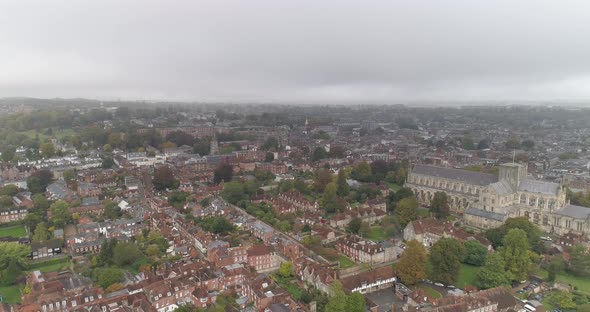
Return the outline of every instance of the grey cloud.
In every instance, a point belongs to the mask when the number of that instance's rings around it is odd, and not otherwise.
[[[328,1],[18,1],[0,2],[0,96],[73,97],[251,102],[380,103],[427,100],[537,100],[586,99],[590,97],[590,26],[588,2],[526,1]]]

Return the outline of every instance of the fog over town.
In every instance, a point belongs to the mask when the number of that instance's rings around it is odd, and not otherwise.
[[[0,312],[235,312],[483,312],[590,311],[590,58],[590,6],[587,2],[525,1],[261,1],[22,1],[0,2]]]

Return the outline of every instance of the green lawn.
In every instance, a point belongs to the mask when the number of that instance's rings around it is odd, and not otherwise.
[[[55,259],[43,262],[31,264],[30,271],[36,271],[36,270],[40,271],[44,273],[49,272],[60,271],[64,270],[69,269],[70,265],[70,259],[66,257],[67,258]]]
[[[430,217],[430,213],[429,209],[425,208],[418,208],[418,213],[420,218],[426,218]]]
[[[372,226],[370,230],[366,237],[368,239],[376,242],[385,240],[387,239],[384,228],[380,226]]]
[[[590,279],[578,277],[571,275],[567,273],[561,272],[556,275],[556,282],[558,282],[571,285],[577,288],[578,291],[585,293],[590,294]],[[533,273],[546,280],[548,276],[548,271],[540,269]]]
[[[0,227],[0,237],[14,237],[18,238],[23,237],[27,235],[26,232],[25,227],[22,225],[14,225],[12,226],[4,227]]]
[[[548,297],[549,296],[545,296],[542,300],[541,302],[546,311],[552,311],[556,308],[550,303],[550,301]]]
[[[352,260],[345,256],[340,256],[337,260],[340,264],[340,268],[348,268],[354,266],[356,263],[352,261]]]
[[[34,139],[37,135],[38,136],[40,141],[42,141],[48,138],[53,137],[59,138],[62,139],[67,136],[69,136],[77,134],[74,129],[58,129],[54,127],[52,129],[53,133],[51,137],[45,134],[48,128],[44,128],[39,130],[40,131],[35,130],[31,130],[19,132],[16,133],[19,134],[23,134],[30,138],[30,139]]]
[[[421,284],[417,286],[427,293],[427,294],[434,298],[442,298],[442,297],[441,293],[440,293],[434,289],[426,285]]]
[[[302,295],[305,291],[305,290],[301,288],[298,284],[294,282],[294,278],[293,277],[289,278],[285,278],[275,275],[273,275],[273,279],[294,298],[297,300],[300,300]]]
[[[395,192],[400,191],[398,190],[402,188],[400,185],[399,185],[395,183],[388,183],[390,189],[394,191]]]
[[[455,286],[462,289],[466,286],[471,285],[473,286],[476,275],[477,270],[478,271],[479,267],[465,264],[462,264],[457,281],[456,280]]]
[[[21,301],[21,297],[20,290],[18,285],[13,285],[11,286],[6,286],[0,287],[0,295],[2,295],[4,299],[4,302],[11,303],[20,303]]]

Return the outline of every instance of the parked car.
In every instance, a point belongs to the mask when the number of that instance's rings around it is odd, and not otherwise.
[[[444,287],[444,284],[440,283],[434,283],[435,286]]]

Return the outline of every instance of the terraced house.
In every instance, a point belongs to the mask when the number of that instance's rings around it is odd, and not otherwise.
[[[412,189],[421,204],[428,206],[436,192],[444,192],[450,197],[450,208],[452,212],[463,216],[465,222],[470,225],[481,228],[491,228],[499,226],[508,218],[524,216],[547,232],[559,234],[571,233],[590,233],[590,208],[572,205],[566,201],[566,193],[562,183],[543,181],[530,178],[527,174],[527,167],[521,164],[509,163],[500,165],[498,175],[418,164],[409,172],[406,186]]]

